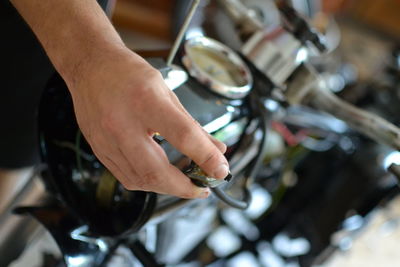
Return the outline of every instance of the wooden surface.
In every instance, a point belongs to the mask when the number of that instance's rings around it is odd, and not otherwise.
[[[171,40],[171,28],[172,20],[173,0],[164,0],[160,1],[152,0],[119,0],[116,4],[112,20],[114,24],[117,28],[121,28],[148,35],[165,40]]]
[[[348,11],[351,16],[355,19],[360,21],[371,27],[375,30],[380,31],[390,36],[395,39],[400,40],[400,0],[354,0],[349,2],[349,7]]]

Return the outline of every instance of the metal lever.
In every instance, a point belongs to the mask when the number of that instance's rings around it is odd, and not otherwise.
[[[379,143],[387,145],[397,150],[400,150],[400,129],[396,126],[382,118],[374,114],[361,109],[351,104],[346,102],[335,95],[330,91],[325,82],[319,75],[315,69],[311,65],[303,64],[294,74],[284,93],[288,102],[292,105],[301,104],[309,105],[334,116],[346,122],[349,126]]]
[[[322,54],[327,48],[324,41],[322,36],[311,26],[309,24],[306,19],[302,17],[299,13],[284,0],[279,0],[275,2],[282,17],[282,21],[284,28],[293,34],[302,44],[306,44],[310,43],[314,45]]]
[[[191,20],[192,19],[197,8],[200,2],[200,0],[193,0],[193,2],[189,10],[189,12],[185,19],[185,20],[180,30],[171,50],[167,60],[167,66],[169,66],[170,67],[174,58],[183,39]]]

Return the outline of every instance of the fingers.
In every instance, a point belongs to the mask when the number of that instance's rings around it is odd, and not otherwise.
[[[129,181],[136,175],[130,174],[131,175],[126,175],[118,165],[114,163],[115,162],[108,157],[99,156],[100,161],[101,161],[104,165],[112,174],[115,178],[117,178],[120,183],[128,190],[139,190],[138,188],[134,188],[130,182]],[[119,164],[123,163],[120,160]]]
[[[138,179],[139,176],[133,168],[126,159],[122,153],[115,144],[110,144],[110,141],[107,142],[98,138],[95,143],[92,144],[92,149],[96,156],[103,164],[120,182],[126,189],[131,190],[141,190],[130,181]],[[101,148],[101,151],[106,151],[106,155],[96,148]]]
[[[220,152],[224,154],[226,152],[227,148],[227,146],[222,142],[218,140],[208,133],[202,128],[204,133],[210,140],[220,151]]]
[[[206,189],[197,187],[179,170],[171,165],[164,151],[151,137],[146,134],[146,129],[138,124],[133,127],[131,123],[119,116],[116,116],[110,121],[102,123],[103,130],[101,135],[94,135],[89,141],[96,155],[102,162],[118,179],[127,190],[140,190],[173,195],[183,198],[206,198],[211,193]]]
[[[182,172],[173,166],[169,164],[168,171],[171,175],[170,183],[175,186],[169,187],[165,194],[170,194],[184,198],[188,199],[197,198],[207,198],[211,193],[209,188],[202,188],[197,186],[192,183],[190,179],[181,173]],[[184,178],[180,177],[183,175]]]
[[[98,141],[93,146],[93,150],[97,156],[107,168],[121,183],[127,190],[135,190],[150,191],[162,194],[174,195],[178,197],[190,199],[195,198],[207,198],[210,194],[209,189],[200,188],[194,185],[181,171],[169,164],[165,154],[160,146],[150,140],[149,143],[142,142],[142,145],[131,145],[131,142],[123,144],[124,152],[109,142]],[[107,155],[99,153],[95,148],[100,146],[104,150],[108,152]],[[139,170],[137,173],[133,166]],[[129,158],[124,155],[129,153]],[[130,153],[128,150],[135,151]]]
[[[220,149],[225,150],[221,145],[221,149],[215,145],[216,141],[211,141],[210,137],[205,134],[203,130],[195,121],[175,107],[170,107],[163,112],[168,115],[169,118],[175,118],[171,120],[165,120],[165,118],[157,117],[152,120],[158,127],[160,133],[164,137],[177,149],[197,163],[209,176],[222,179],[228,175],[229,171],[229,166],[227,161]]]
[[[172,101],[176,107],[180,110],[187,116],[194,121],[201,127],[201,126],[187,111],[183,106],[176,95],[171,90],[170,92],[169,90]],[[210,140],[213,144],[217,146],[217,148],[222,152],[220,153],[225,153],[227,148],[225,144],[216,139],[208,133],[202,128],[202,129],[204,133]]]
[[[183,198],[191,199],[192,198],[206,198],[210,194],[209,189],[201,188],[196,186],[179,170],[170,164],[162,148],[149,137],[147,138],[136,138],[135,142],[126,139],[122,140],[122,149],[121,150],[131,166],[135,166],[135,170],[138,176],[129,181],[140,190],[149,191],[165,194],[174,195]]]

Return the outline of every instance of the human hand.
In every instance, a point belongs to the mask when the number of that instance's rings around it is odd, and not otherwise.
[[[209,175],[216,178],[225,178],[228,174],[229,169],[227,161],[223,155],[226,149],[225,145],[208,135],[186,111],[181,104],[176,96],[165,84],[160,73],[137,55],[125,48],[118,48],[101,54],[94,59],[90,58],[76,68],[74,74],[65,78],[73,99],[75,111],[78,123],[85,137],[96,155],[100,160],[128,190],[141,190],[173,195],[184,198],[206,198],[209,194],[209,190],[195,186],[185,175],[170,163],[164,151],[152,138],[155,133],[159,133],[172,145],[195,162]]]
[[[126,48],[121,39],[96,1],[66,0],[55,1],[49,0],[10,0],[24,18],[37,36],[54,66],[66,82],[71,93],[79,126],[96,155],[127,189],[150,191],[186,198],[207,197],[210,191],[194,186],[184,174],[170,164],[162,148],[152,140],[153,133],[158,132],[179,150],[193,160],[209,175],[216,178],[224,178],[228,173],[228,164],[223,154],[226,146],[208,136],[183,108],[174,94],[165,85],[159,72],[137,55]]]

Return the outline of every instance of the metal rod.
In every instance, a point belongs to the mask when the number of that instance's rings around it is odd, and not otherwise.
[[[171,66],[172,62],[183,39],[192,18],[200,2],[200,0],[194,0],[191,6],[188,14],[185,18],[185,20],[180,30],[171,50],[167,60],[167,66]]]

